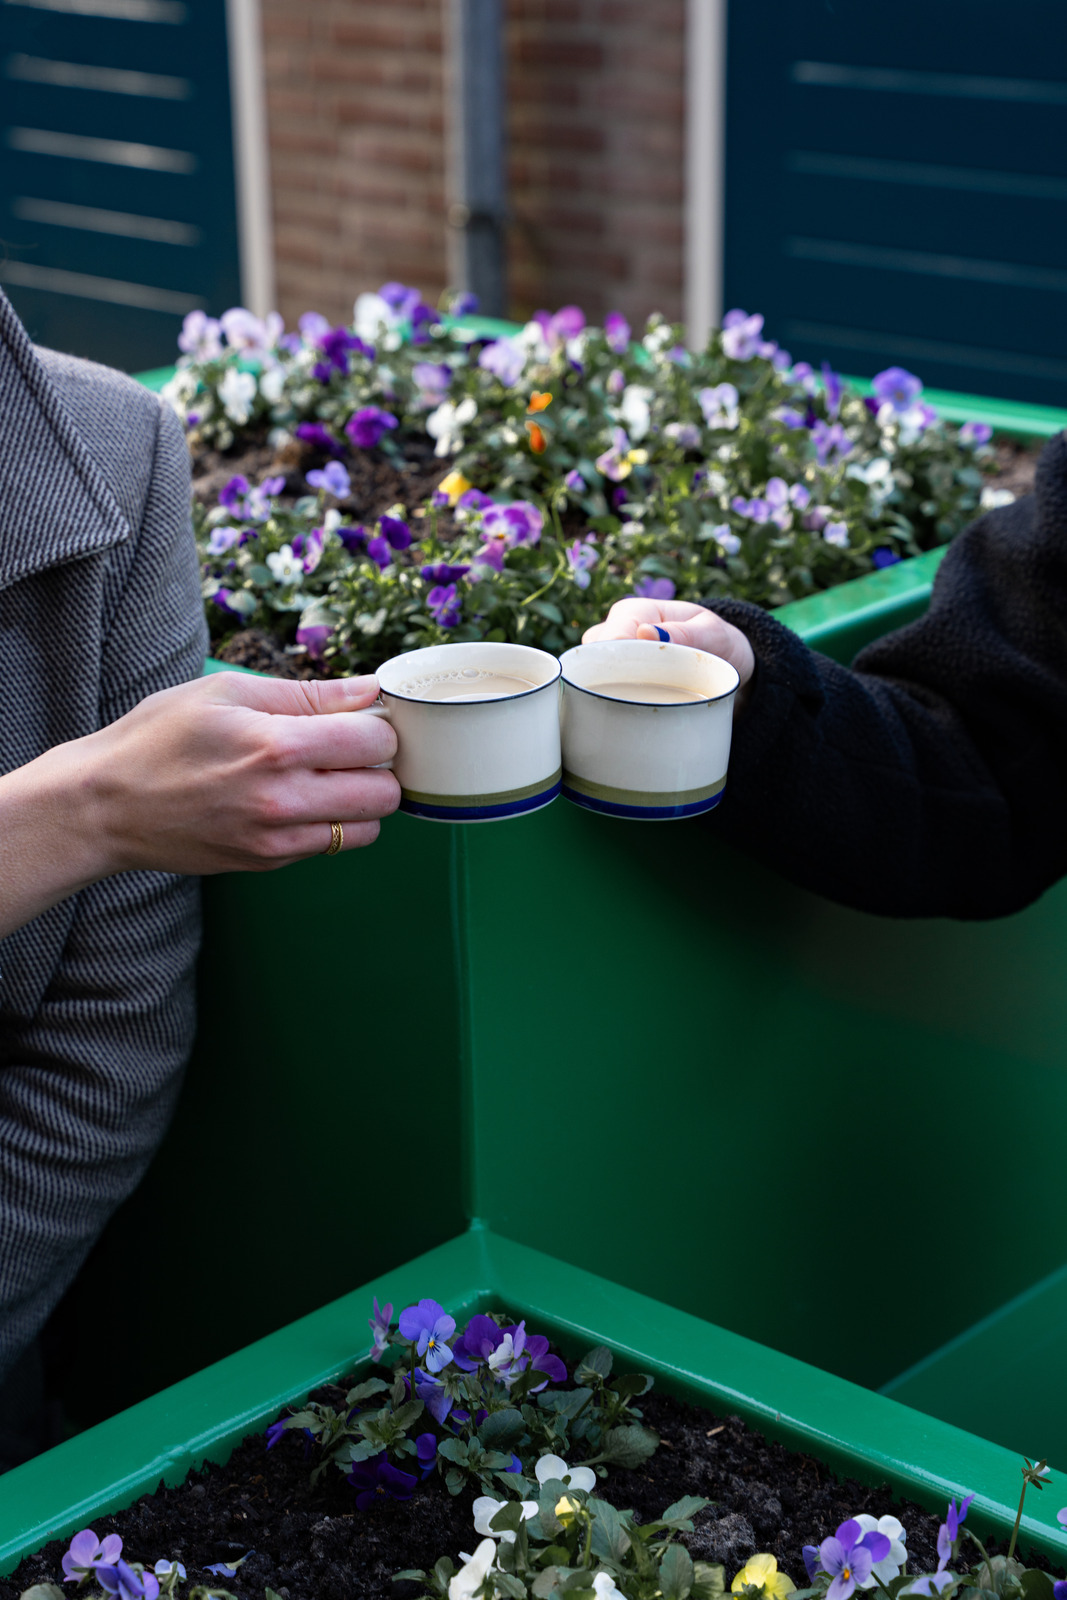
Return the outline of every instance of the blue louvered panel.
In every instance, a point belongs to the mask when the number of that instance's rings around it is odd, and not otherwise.
[[[224,0],[0,0],[0,280],[35,339],[47,345],[134,370],[161,365],[174,359],[176,335],[184,312],[199,305],[216,313],[239,301],[239,267]]]
[[[728,45],[725,303],[765,312],[768,331],[801,359],[829,358],[843,370],[869,374],[892,363],[909,366],[933,385],[1060,405],[1067,403],[1067,4],[1056,0],[809,0],[730,0]]]

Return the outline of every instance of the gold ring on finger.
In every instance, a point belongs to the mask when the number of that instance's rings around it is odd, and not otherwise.
[[[343,828],[340,821],[334,821],[330,823],[331,833],[331,842],[324,852],[325,856],[333,856],[341,851],[343,844]]]

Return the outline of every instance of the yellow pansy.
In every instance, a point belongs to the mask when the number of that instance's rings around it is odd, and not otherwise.
[[[778,1572],[776,1558],[769,1554],[764,1553],[754,1555],[734,1578],[730,1592],[738,1594],[748,1587],[762,1588],[769,1600],[783,1600],[794,1591],[795,1585],[786,1574]]]
[[[564,1495],[557,1503],[554,1509],[556,1517],[564,1521],[574,1516],[580,1509],[579,1503]]]
[[[471,482],[459,471],[453,470],[438,484],[438,491],[448,496],[450,505],[454,506],[460,497],[472,487]]]

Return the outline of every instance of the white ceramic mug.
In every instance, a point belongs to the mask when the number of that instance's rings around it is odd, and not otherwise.
[[[519,816],[549,804],[560,792],[559,661],[537,648],[504,643],[474,642],[444,644],[402,654],[383,663],[377,670],[382,706],[369,709],[389,717],[397,734],[398,750],[391,764],[401,786],[400,810],[427,820],[479,823]],[[530,687],[484,699],[428,699],[435,683],[462,681],[465,693],[477,694],[479,678],[488,673],[523,680]]]
[[[719,804],[725,786],[738,673],[728,662],[700,650],[668,642],[622,639],[575,647],[562,655],[563,693],[561,711],[564,797],[576,804],[611,816],[642,820],[672,820],[700,814]],[[698,693],[702,698],[669,705],[617,697],[627,683],[668,685]],[[612,684],[612,697],[598,692],[597,684]]]

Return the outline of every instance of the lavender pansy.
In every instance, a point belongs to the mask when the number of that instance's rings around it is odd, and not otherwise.
[[[423,1299],[413,1306],[407,1308],[400,1314],[399,1325],[401,1336],[409,1342],[415,1343],[418,1356],[423,1359],[430,1373],[435,1374],[452,1361],[452,1353],[447,1342],[455,1332],[456,1326],[455,1320],[443,1310],[439,1303],[431,1299]]]
[[[511,388],[517,383],[524,370],[526,362],[526,352],[518,342],[512,339],[499,339],[485,346],[478,359],[479,367],[494,376],[506,388]]]
[[[857,1520],[849,1519],[838,1527],[835,1535],[821,1542],[819,1549],[820,1568],[831,1576],[832,1581],[827,1592],[826,1600],[848,1600],[858,1586],[863,1585],[870,1576],[874,1563],[884,1560],[890,1553],[891,1540],[880,1532],[865,1532]]]
[[[123,1544],[122,1538],[116,1534],[109,1534],[101,1541],[93,1529],[85,1529],[73,1536],[68,1549],[63,1555],[61,1564],[65,1582],[80,1582],[101,1565],[110,1566],[119,1560]]]
[[[725,354],[730,360],[747,361],[759,354],[763,343],[761,336],[765,318],[759,314],[747,315],[743,310],[735,309],[726,313],[722,325],[722,346]]]
[[[668,601],[674,598],[676,591],[676,587],[672,580],[662,577],[652,577],[646,576],[637,580],[634,585],[634,595],[640,597],[660,601]]]
[[[904,369],[897,367],[891,367],[876,374],[872,381],[873,394],[882,402],[887,402],[895,413],[901,414],[908,411],[917,400],[922,391],[923,385],[918,377]]]
[[[431,590],[427,597],[427,607],[437,624],[443,628],[453,627],[460,619],[462,612],[462,606],[457,596],[457,587],[454,582],[444,586],[438,586]]]
[[[371,1356],[371,1361],[378,1362],[388,1346],[388,1342],[393,1309],[392,1302],[380,1307],[376,1296],[373,1297],[373,1315],[368,1321],[372,1333],[373,1345]]]
[[[610,349],[616,354],[624,354],[628,348],[631,338],[631,326],[623,315],[619,312],[609,312],[605,318],[604,325],[604,332],[606,341]]]
[[[599,563],[599,555],[590,541],[575,540],[567,549],[566,553],[573,581],[581,589],[587,589],[591,581],[591,571]]]
[[[338,460],[331,460],[324,468],[312,470],[306,474],[306,481],[313,488],[339,499],[347,499],[351,492],[351,482],[348,472]]]
[[[138,1573],[125,1561],[118,1559],[114,1565],[101,1565],[96,1567],[96,1578],[106,1593],[116,1596],[120,1600],[157,1600],[159,1593],[159,1582],[153,1572]]]

